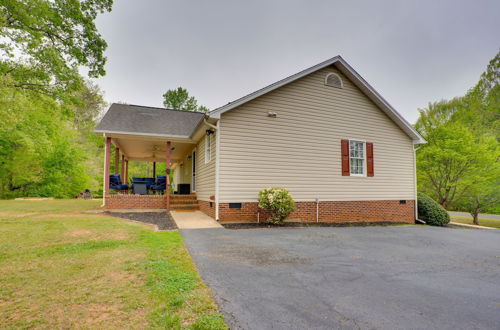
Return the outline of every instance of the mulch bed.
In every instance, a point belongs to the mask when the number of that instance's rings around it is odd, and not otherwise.
[[[173,230],[178,228],[168,212],[127,212],[129,213],[121,212],[107,212],[105,213],[115,217],[137,221],[145,223],[157,225],[159,230]]]
[[[222,226],[228,229],[241,229],[264,228],[293,228],[316,227],[357,227],[380,226],[407,225],[409,223],[382,222],[334,222],[336,223],[328,222],[313,222],[309,223],[301,222],[286,222],[282,225],[277,225],[261,222],[263,223],[221,223]]]

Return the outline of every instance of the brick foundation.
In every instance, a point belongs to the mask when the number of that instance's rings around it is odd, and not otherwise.
[[[144,195],[122,194],[117,194],[115,195],[110,195],[106,197],[105,209],[109,210],[118,209],[166,209],[166,195]]]
[[[211,208],[210,203],[211,202],[198,200],[199,209],[204,213],[211,217],[215,219],[215,202],[212,202],[212,206]]]
[[[321,201],[319,204],[319,222],[381,222],[414,223],[415,216],[413,200],[407,200],[405,204],[400,204],[400,200],[382,200],[378,201]],[[221,203],[219,206],[219,216],[221,222],[253,222],[257,221],[257,214],[259,210],[257,201],[252,203],[242,203],[242,209],[230,209],[228,203]],[[316,222],[316,202],[296,202],[296,211],[290,214],[289,219],[304,222]],[[266,219],[265,213],[261,209],[259,217],[261,221]],[[200,209],[212,217],[214,216],[204,211],[200,202]],[[215,204],[212,212],[215,213]]]

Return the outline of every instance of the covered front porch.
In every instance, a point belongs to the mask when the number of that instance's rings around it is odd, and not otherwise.
[[[105,181],[104,188],[104,204],[106,209],[169,209],[174,208],[197,209],[196,190],[196,143],[191,141],[184,141],[161,138],[132,136],[112,134],[106,137],[104,177]],[[141,173],[136,172],[134,176],[129,175],[129,166],[131,162],[148,163],[147,167],[141,166]],[[112,157],[114,165],[110,166]]]
[[[108,210],[155,209],[199,209],[196,194],[197,141],[204,135],[211,124],[205,122],[205,114],[192,112],[117,104],[113,104],[98,125],[96,132],[104,136],[105,142],[104,154],[103,206]]]

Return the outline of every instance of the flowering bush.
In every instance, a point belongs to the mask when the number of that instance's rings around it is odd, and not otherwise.
[[[295,210],[295,204],[290,194],[286,189],[278,188],[268,188],[260,191],[259,194],[259,207],[266,210],[269,214],[268,221],[275,224],[283,224],[284,221],[291,212]]]

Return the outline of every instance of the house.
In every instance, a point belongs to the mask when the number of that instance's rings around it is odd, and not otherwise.
[[[95,132],[104,135],[106,143],[105,180],[109,177],[111,143],[116,146],[115,164],[128,181],[126,168],[129,161],[167,162],[167,171],[173,170],[174,189],[188,189],[189,195],[172,194],[156,195],[111,194],[105,182],[105,207],[109,209],[124,208],[138,208],[142,209],[187,207],[183,199],[219,221],[255,221],[264,214],[258,209],[257,196],[261,188],[280,187],[289,189],[298,209],[289,216],[304,221],[335,222],[370,221],[415,222],[416,188],[414,145],[426,143],[412,126],[339,55],[229,103],[206,114],[131,105],[113,104],[97,127]]]

